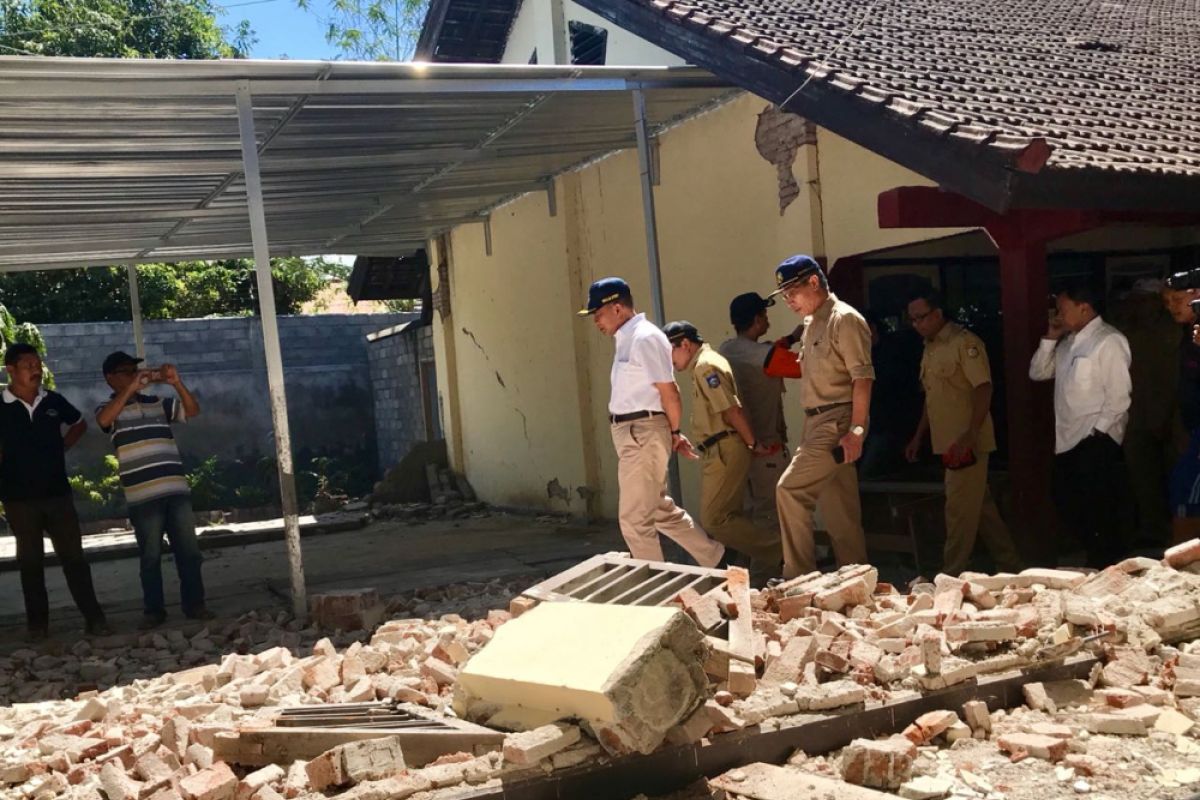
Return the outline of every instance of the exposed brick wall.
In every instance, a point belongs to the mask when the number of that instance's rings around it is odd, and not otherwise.
[[[381,472],[395,465],[415,443],[436,437],[436,431],[427,431],[422,408],[422,392],[420,380],[420,363],[433,361],[432,327],[414,327],[397,334],[382,337],[367,343],[370,376],[375,400],[375,420],[376,444]]]

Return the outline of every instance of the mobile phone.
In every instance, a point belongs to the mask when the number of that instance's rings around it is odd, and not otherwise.
[[[839,444],[831,450],[831,454],[836,464],[841,464],[845,462],[845,451],[843,446]]]

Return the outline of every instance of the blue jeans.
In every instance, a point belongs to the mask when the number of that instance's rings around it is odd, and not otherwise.
[[[165,606],[161,566],[163,535],[168,537],[180,580],[182,609],[185,615],[195,614],[204,608],[204,591],[201,573],[202,558],[195,530],[195,519],[189,495],[173,495],[129,507],[129,516],[140,552],[140,577],[143,590],[144,611],[148,614],[158,615],[165,613]]]

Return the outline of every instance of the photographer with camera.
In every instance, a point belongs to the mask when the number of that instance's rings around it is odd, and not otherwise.
[[[1182,428],[1181,438],[1185,441],[1182,455],[1171,472],[1168,490],[1170,508],[1172,513],[1172,537],[1175,544],[1200,535],[1200,344],[1197,339],[1200,317],[1200,268],[1174,274],[1167,279],[1163,295],[1164,302],[1174,321],[1182,326],[1178,383],[1179,421]]]
[[[181,604],[184,615],[192,619],[210,619],[213,615],[206,609],[201,571],[202,559],[198,544],[189,486],[171,428],[172,423],[183,422],[200,414],[200,406],[184,384],[174,366],[167,363],[154,370],[139,368],[143,360],[119,351],[107,356],[101,369],[113,393],[110,400],[96,410],[97,424],[111,437],[120,466],[121,481],[140,554],[140,577],[143,589],[144,619],[140,626],[144,630],[159,626],[167,619],[161,572],[162,543],[164,532],[169,539],[181,585]],[[152,383],[167,383],[179,396],[164,398],[139,393]]]

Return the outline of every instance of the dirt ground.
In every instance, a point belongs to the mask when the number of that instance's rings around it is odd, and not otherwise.
[[[593,554],[623,549],[615,524],[585,525],[560,518],[524,516],[491,512],[462,520],[421,522],[376,521],[361,530],[303,537],[302,544],[307,591],[311,594],[322,590],[371,587],[384,594],[464,582],[553,574]],[[247,611],[274,605],[290,609],[288,560],[284,542],[278,541],[205,550],[204,578],[210,608],[221,618],[232,618]],[[141,597],[137,559],[127,558],[93,563],[92,570],[97,593],[116,632],[133,630],[141,616]],[[23,603],[18,572],[0,572],[0,651],[23,647],[25,634]],[[59,567],[46,568],[47,586],[51,603],[51,633],[54,638],[77,639],[83,624],[71,601]],[[162,566],[171,624],[181,624],[178,603],[178,582],[169,559]]]

